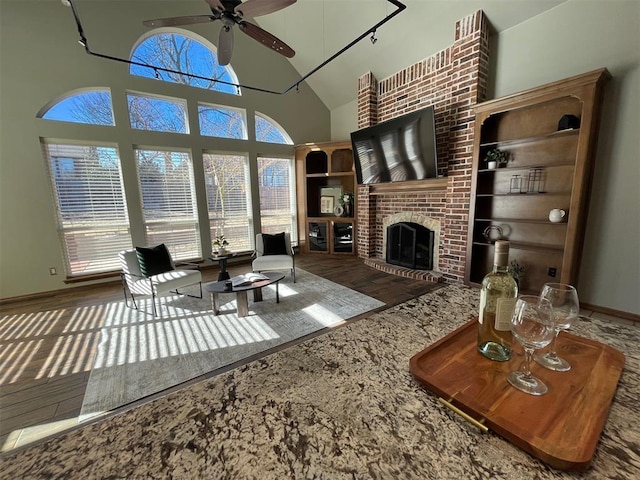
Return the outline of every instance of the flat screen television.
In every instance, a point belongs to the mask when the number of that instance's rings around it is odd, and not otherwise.
[[[351,133],[351,138],[358,184],[367,184],[391,182],[399,182],[437,178],[438,172],[435,131],[434,108],[430,106]]]

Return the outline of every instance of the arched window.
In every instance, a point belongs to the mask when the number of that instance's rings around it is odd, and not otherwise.
[[[256,112],[255,117],[255,130],[256,140],[262,142],[293,145],[293,142],[284,129],[276,122],[262,113]]]
[[[70,92],[63,99],[46,106],[39,112],[37,116],[44,119],[51,120],[98,125],[115,126],[110,89],[96,89],[77,93]]]
[[[260,112],[255,112],[255,131],[249,131],[247,115],[250,99],[235,98],[227,106],[218,93],[241,94],[237,87],[218,83],[215,79],[238,83],[233,69],[218,66],[214,46],[190,33],[183,35],[163,29],[144,36],[132,50],[133,61],[192,73],[204,79],[165,72],[149,67],[132,66],[128,74],[154,78],[186,86],[212,90],[215,100],[204,101],[199,98],[210,93],[172,86],[185,95],[166,96],[166,85],[130,77],[131,87],[116,89],[124,98],[112,97],[111,88],[90,86],[73,90],[52,100],[39,111],[38,118],[113,127],[115,118],[129,119],[129,124],[103,132],[112,144],[97,143],[84,129],[67,125],[69,140],[45,139],[45,152],[68,275],[76,278],[119,269],[117,253],[137,243],[167,245],[177,260],[203,259],[202,245],[219,234],[225,235],[233,252],[249,252],[253,247],[255,230],[265,233],[291,232],[293,242],[297,241],[294,162],[292,158],[284,158],[282,145],[293,145],[291,138],[277,122]],[[273,144],[260,146],[257,185],[250,176],[250,148],[254,140]],[[143,212],[144,238],[133,238],[129,225],[128,211]],[[121,167],[119,147],[128,152],[133,142],[137,171]],[[219,152],[217,138],[244,141],[235,143],[240,152]],[[203,162],[193,162],[190,146],[202,143],[215,150],[203,151]],[[206,193],[209,221],[201,224],[197,206],[203,203],[202,192]],[[188,109],[190,101],[197,105],[197,121]],[[195,187],[204,177],[205,191]],[[167,132],[171,135],[150,135],[146,132]],[[261,223],[254,226],[254,218],[258,212]],[[139,227],[134,236],[142,236]]]
[[[235,73],[230,66],[219,66],[215,51],[215,47],[203,38],[197,38],[192,32],[176,33],[174,29],[156,29],[134,47],[131,57],[132,61],[152,66],[148,67],[134,65],[130,65],[130,74],[175,83],[232,94],[240,95],[239,87],[218,82],[217,80],[233,83],[238,83]],[[195,75],[202,78],[196,78],[178,73],[167,72],[153,68],[154,66]]]

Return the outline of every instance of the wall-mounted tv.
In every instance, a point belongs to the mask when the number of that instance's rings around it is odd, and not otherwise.
[[[351,133],[351,139],[353,148],[356,171],[357,183],[362,184],[393,182],[398,182],[436,178],[438,170],[435,133],[434,108],[430,106]]]

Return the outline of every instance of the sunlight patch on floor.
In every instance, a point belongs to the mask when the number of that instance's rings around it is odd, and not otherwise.
[[[330,326],[334,327],[338,324],[345,321],[339,316],[322,306],[317,304],[312,305],[301,310],[304,312],[320,324],[326,326]]]
[[[239,318],[234,314],[222,314],[206,318],[157,319],[149,322],[115,326],[104,331],[94,368],[103,368],[209,351],[241,345],[277,339],[279,335],[257,315]]]

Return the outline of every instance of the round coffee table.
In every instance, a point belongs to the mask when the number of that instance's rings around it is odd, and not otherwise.
[[[268,278],[265,280],[259,280],[248,285],[244,285],[233,287],[229,290],[225,289],[225,283],[229,281],[220,281],[211,283],[204,285],[204,289],[211,294],[212,303],[212,307],[214,315],[219,315],[219,294],[225,294],[234,293],[236,296],[238,317],[243,317],[248,316],[249,312],[247,291],[253,291],[253,302],[263,301],[262,288],[275,283],[276,289],[276,303],[279,303],[279,282],[286,277],[283,273],[271,272],[261,272]]]

